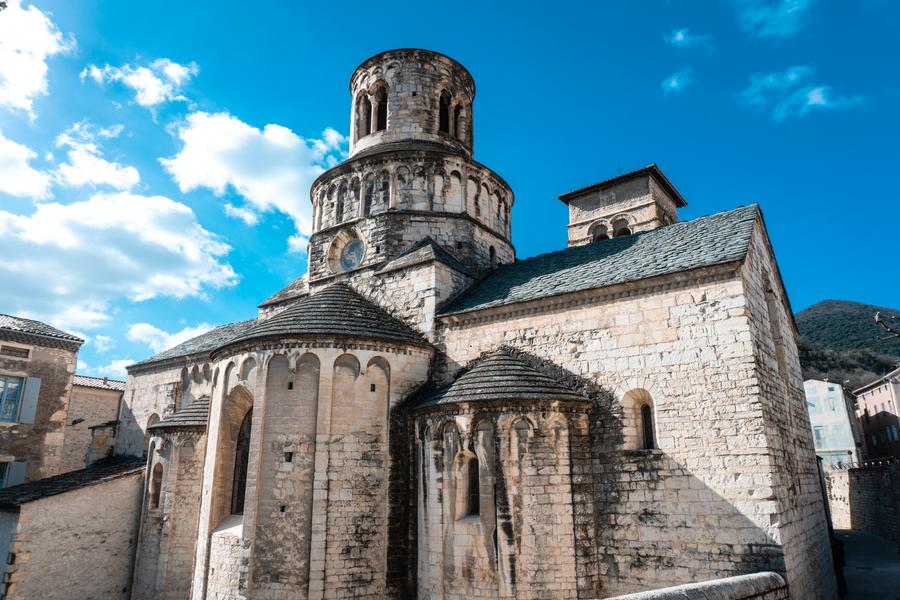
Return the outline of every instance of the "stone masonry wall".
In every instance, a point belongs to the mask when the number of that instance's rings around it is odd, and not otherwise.
[[[462,317],[440,319],[436,339],[449,358],[437,373],[440,379],[481,353],[505,343],[559,364],[577,377],[610,388],[620,402],[629,390],[645,390],[651,396],[660,453],[632,455],[622,452],[622,406],[615,403],[604,416],[594,462],[594,483],[597,499],[597,568],[606,593],[619,593],[744,573],[768,566],[783,568],[777,533],[781,507],[766,496],[781,467],[773,463],[754,366],[755,356],[743,281],[732,265],[648,281],[483,313],[469,321]]]
[[[128,599],[130,591],[132,561],[135,547],[143,472],[138,471],[107,481],[27,503],[21,506],[16,534],[10,550],[15,556],[6,597],[11,600],[68,600],[76,598]]]
[[[122,395],[121,391],[100,389],[82,386],[73,386],[65,430],[64,449],[60,469],[60,473],[87,467],[86,456],[92,441],[92,434],[89,427],[116,420],[118,414],[119,402]],[[72,423],[77,419],[83,419],[80,423]]]
[[[65,459],[64,450],[66,427],[66,420],[77,356],[77,349],[47,347],[17,342],[16,346],[31,347],[30,359],[24,360],[0,355],[0,374],[16,377],[37,377],[42,380],[33,424],[0,421],[0,459],[7,461],[22,461],[26,463],[25,482],[61,473]]]
[[[765,486],[757,491],[756,500],[763,500],[760,506],[768,507],[773,539],[781,546],[784,554],[784,567],[792,598],[835,598],[836,589],[826,516],[802,379],[792,313],[761,221],[755,229],[742,273],[747,300],[745,313],[751,335],[755,370],[753,376],[762,411],[764,427],[761,433],[768,447],[769,459],[776,468],[770,470]]]
[[[893,463],[842,470],[826,470],[826,485],[834,529],[852,529],[864,531],[887,538],[900,543],[900,464]]]

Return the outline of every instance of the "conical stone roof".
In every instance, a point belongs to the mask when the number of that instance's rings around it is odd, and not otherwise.
[[[498,401],[505,402],[527,401],[525,402],[561,400],[565,401],[588,402],[587,398],[562,384],[531,366],[521,359],[512,355],[509,350],[501,348],[487,355],[479,362],[450,385],[425,398],[420,404],[421,407],[449,404]]]
[[[209,397],[203,397],[196,400],[186,407],[174,413],[168,417],[148,427],[148,429],[191,428],[206,428],[209,414],[210,401]]]
[[[415,330],[343,283],[336,283],[305,298],[275,316],[259,322],[218,349],[215,353],[220,353],[223,349],[249,340],[301,336],[352,337],[427,345],[427,341]]]

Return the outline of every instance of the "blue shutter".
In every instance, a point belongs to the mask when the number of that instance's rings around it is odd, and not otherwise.
[[[34,423],[38,399],[41,383],[41,379],[37,377],[27,377],[25,384],[24,391],[22,395],[19,422],[24,423]]]
[[[23,483],[25,479],[25,473],[26,463],[22,461],[16,461],[7,464],[6,488]]]

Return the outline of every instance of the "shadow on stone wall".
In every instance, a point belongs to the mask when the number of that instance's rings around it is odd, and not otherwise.
[[[692,473],[689,466],[660,450],[624,450],[622,405],[609,390],[546,359],[512,348],[506,350],[538,370],[588,397],[594,403],[590,415],[590,435],[570,437],[573,476],[572,481],[576,546],[582,595],[594,589],[600,597],[770,570],[785,576],[785,563],[782,548],[769,532],[743,514],[734,504]],[[432,383],[419,390],[391,412],[391,468],[389,490],[389,535],[388,590],[402,597],[414,597],[416,588],[416,481],[413,431],[409,410],[422,398],[435,391]],[[770,514],[785,512],[774,497],[747,498],[745,509],[765,507]],[[441,356],[435,369],[455,373],[454,380],[480,361],[480,357],[462,368]],[[715,474],[715,458],[691,458],[709,474]],[[778,526],[773,518],[772,530]]]
[[[895,460],[878,462],[847,469],[826,470],[826,487],[832,520],[835,528],[865,531],[900,543],[900,462]]]

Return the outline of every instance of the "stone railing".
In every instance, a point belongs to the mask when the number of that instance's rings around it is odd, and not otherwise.
[[[618,596],[609,600],[785,600],[789,597],[786,583],[779,574],[771,572],[756,573],[648,591]]]

